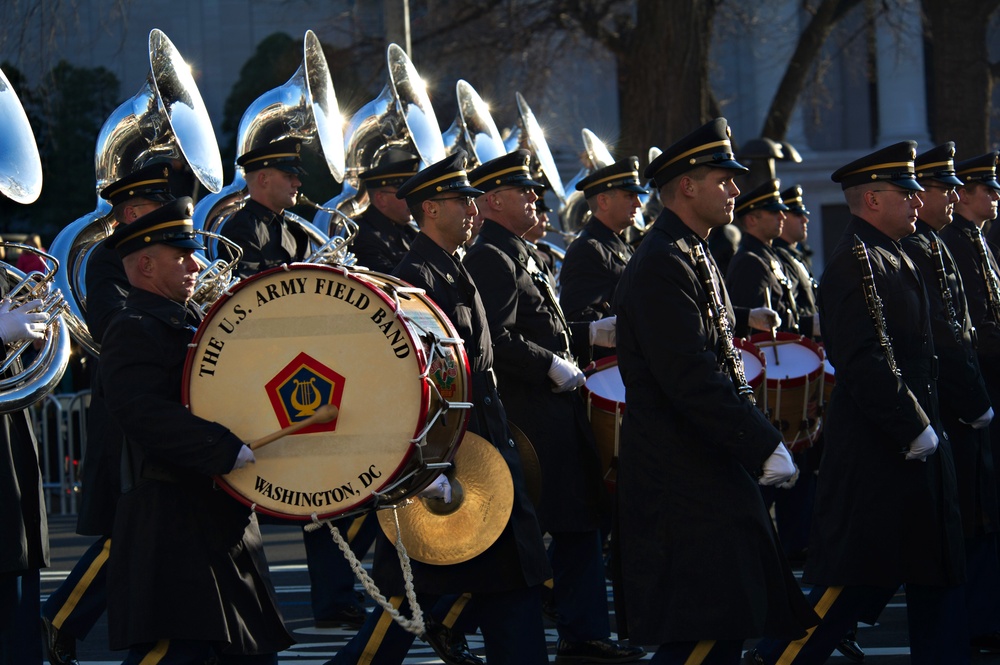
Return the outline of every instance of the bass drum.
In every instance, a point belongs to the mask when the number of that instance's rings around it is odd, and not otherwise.
[[[390,276],[311,264],[295,264],[266,271],[237,284],[215,303],[198,330],[187,358],[183,397],[193,414],[224,424],[247,443],[308,418],[323,404],[337,405],[340,414],[328,423],[314,424],[256,450],[256,463],[217,478],[224,490],[261,513],[291,520],[344,516],[404,500],[429,484],[453,459],[468,419],[470,374],[465,349],[452,324],[424,292]]]

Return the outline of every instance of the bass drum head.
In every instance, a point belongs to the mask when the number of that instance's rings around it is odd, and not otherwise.
[[[443,347],[444,356],[431,360],[431,366],[444,364],[445,371],[430,370],[422,332],[428,329],[443,336],[457,337],[447,321],[428,300],[407,295],[400,305],[375,282],[330,266],[299,264],[264,272],[239,283],[216,303],[199,328],[187,358],[184,398],[193,414],[223,424],[247,443],[303,420],[322,404],[335,404],[340,412],[332,422],[314,425],[255,450],[256,463],[216,479],[226,491],[263,514],[295,520],[341,516],[373,508],[374,492],[395,491],[402,496],[423,487],[400,487],[401,475],[437,476],[425,469],[426,463],[450,462],[467,421],[465,411],[452,412],[451,418],[434,418],[442,400],[467,402],[468,366],[462,345]],[[413,444],[427,428],[426,445]],[[412,323],[411,316],[424,322],[420,330]]]

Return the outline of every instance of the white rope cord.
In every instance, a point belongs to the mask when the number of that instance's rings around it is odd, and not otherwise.
[[[319,521],[315,512],[312,516],[312,522],[304,527],[306,531],[313,531],[327,525],[333,540],[340,549],[355,575],[371,598],[406,631],[419,636],[426,631],[422,610],[417,601],[413,583],[413,576],[409,558],[402,541],[397,513],[394,506],[392,508],[396,531],[396,547],[402,570],[406,597],[412,612],[412,618],[405,617],[396,609],[391,604],[380,591],[351,549],[349,543],[344,539],[335,525],[328,520]]]

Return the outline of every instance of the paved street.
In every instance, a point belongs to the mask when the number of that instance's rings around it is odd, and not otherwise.
[[[280,662],[301,665],[320,665],[333,656],[352,633],[347,630],[317,630],[313,626],[309,602],[309,589],[300,526],[264,526],[265,545],[280,604],[290,630],[299,643],[281,654]],[[888,607],[876,627],[860,626],[859,639],[867,654],[865,663],[873,665],[902,665],[909,663],[903,598],[900,594]],[[53,517],[50,522],[52,553],[52,567],[42,573],[42,599],[59,584],[92,540],[74,535],[75,518]],[[108,649],[106,636],[107,624],[102,620],[87,639],[79,643],[78,654],[83,665],[110,665],[121,662],[123,654]],[[428,646],[417,639],[405,662],[409,664],[442,663]],[[549,624],[547,632],[553,661],[557,637],[554,628]],[[1000,654],[975,658],[974,663],[1000,663]],[[481,639],[476,635],[469,638],[473,650],[483,655]],[[846,659],[835,655],[830,663],[848,663]]]

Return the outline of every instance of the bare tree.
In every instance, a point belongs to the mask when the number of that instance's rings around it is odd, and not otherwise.
[[[929,102],[932,135],[937,142],[955,140],[959,158],[975,156],[990,150],[989,114],[994,80],[1000,73],[1000,63],[989,61],[987,37],[991,16],[1000,5],[1000,0],[923,0],[922,5],[926,20],[931,63],[930,86],[932,92]]]

